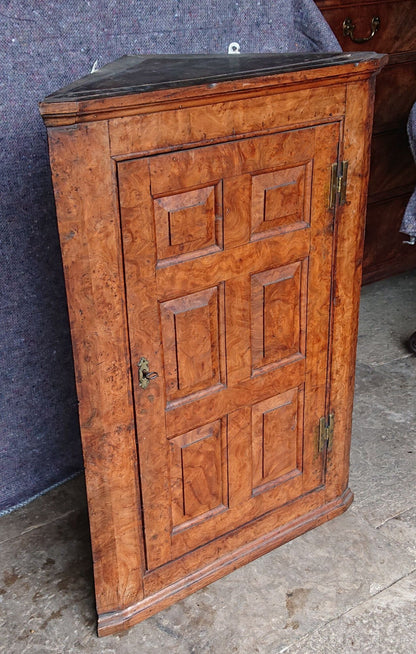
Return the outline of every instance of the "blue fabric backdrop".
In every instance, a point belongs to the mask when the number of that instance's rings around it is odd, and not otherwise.
[[[416,189],[415,189],[406,208],[403,218],[400,230],[402,232],[409,235],[412,241],[414,246],[416,246]],[[412,108],[408,119],[407,130],[410,146],[415,163],[416,165],[416,102]]]
[[[312,0],[204,0],[124,1],[82,0],[3,0],[0,9],[1,70],[0,91],[1,132],[0,163],[1,226],[0,237],[0,338],[1,360],[0,389],[0,511],[15,506],[74,474],[82,468],[75,387],[65,296],[48,161],[45,130],[36,105],[45,95],[88,73],[96,59],[99,66],[127,53],[171,53],[226,52],[229,42],[239,41],[242,52],[287,51],[336,51],[339,46]]]

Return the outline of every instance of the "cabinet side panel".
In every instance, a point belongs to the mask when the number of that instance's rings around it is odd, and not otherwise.
[[[374,77],[369,80],[353,83],[347,87],[347,105],[344,132],[343,152],[340,152],[340,158],[348,162],[348,174],[346,204],[337,208],[335,228],[337,232],[336,243],[333,325],[333,351],[331,371],[331,390],[329,411],[335,413],[335,427],[333,449],[328,453],[327,468],[327,489],[331,497],[341,494],[348,484],[349,455],[354,387],[359,305],[362,270],[363,245],[368,183],[373,112],[374,88]]]
[[[109,152],[107,124],[102,122],[67,128],[52,128],[48,131],[51,162],[72,335],[88,498],[98,614],[126,607],[143,596],[141,579],[143,564],[141,544],[140,504],[134,419],[130,381],[130,371],[118,213],[114,191],[115,179]]]

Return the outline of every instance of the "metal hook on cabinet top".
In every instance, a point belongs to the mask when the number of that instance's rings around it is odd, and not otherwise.
[[[228,54],[232,55],[236,54],[240,54],[240,46],[238,42],[231,42],[228,47]]]

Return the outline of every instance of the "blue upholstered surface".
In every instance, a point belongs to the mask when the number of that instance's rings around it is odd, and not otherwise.
[[[99,66],[126,53],[226,52],[229,42],[238,41],[243,52],[286,51],[334,51],[340,48],[312,0],[179,1],[103,0],[2,0],[0,11],[1,69],[0,89],[1,133],[0,164],[1,219],[0,254],[1,283],[0,292],[0,333],[1,361],[0,390],[0,511],[9,509],[77,472],[82,466],[72,359],[64,289],[46,145],[46,134],[36,104],[47,94],[88,73],[96,59]]]

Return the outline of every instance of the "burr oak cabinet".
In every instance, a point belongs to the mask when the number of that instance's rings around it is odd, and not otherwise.
[[[353,498],[347,485],[357,323],[375,75],[386,60],[379,54],[325,55],[134,56],[122,58],[45,99],[40,108],[47,128],[73,343],[93,552],[99,635],[105,635],[130,626],[258,556],[346,510]]]

